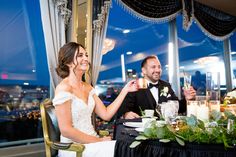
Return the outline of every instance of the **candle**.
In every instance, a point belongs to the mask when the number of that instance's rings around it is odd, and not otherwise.
[[[209,107],[206,105],[201,105],[197,106],[197,119],[199,119],[203,121],[204,122],[208,122],[209,120]]]
[[[188,101],[187,104],[187,116],[190,117],[191,115],[191,114],[195,116],[197,116],[197,107],[198,101]]]
[[[212,100],[210,101],[209,102],[209,103],[211,111],[215,110],[219,112],[220,112],[220,101],[216,100]]]

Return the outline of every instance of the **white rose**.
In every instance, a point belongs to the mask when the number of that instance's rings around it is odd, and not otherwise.
[[[167,94],[168,92],[168,87],[164,87],[163,91],[165,91],[163,92]]]
[[[160,95],[163,96],[167,97],[168,91],[169,90],[168,87],[164,87],[163,90],[162,90]]]

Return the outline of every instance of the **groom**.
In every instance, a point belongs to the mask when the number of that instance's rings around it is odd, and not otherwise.
[[[142,61],[141,65],[141,69],[145,79],[147,80],[148,88],[146,89],[139,89],[137,92],[129,93],[128,94],[123,102],[122,107],[119,112],[125,119],[130,119],[139,118],[141,114],[141,110],[150,109],[155,109],[158,103],[166,102],[169,100],[178,100],[178,98],[175,94],[170,84],[160,79],[162,72],[161,65],[159,60],[156,56],[152,55],[147,57]],[[196,92],[191,86],[189,90],[184,90],[184,93],[185,99],[179,100],[179,113],[187,112],[186,111],[186,100],[189,100],[195,98]]]

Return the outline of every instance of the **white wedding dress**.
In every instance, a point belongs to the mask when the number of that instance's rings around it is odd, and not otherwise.
[[[88,104],[87,104],[81,99],[77,97],[71,93],[67,92],[64,91],[59,93],[55,96],[53,100],[53,104],[54,106],[59,105],[69,100],[71,100],[72,123],[73,127],[87,134],[94,136],[98,136],[94,129],[94,128],[91,122],[91,116],[95,106],[95,102],[93,98],[94,93],[95,95],[95,91],[96,90],[92,89],[89,94],[88,99]],[[117,141],[102,141],[104,142],[100,142],[85,144],[85,149],[83,153],[83,157],[112,157],[114,156],[114,152],[115,142]],[[76,157],[76,153],[75,152],[67,151],[59,151],[58,157]],[[62,136],[60,136],[60,141],[65,143],[72,142],[74,142],[72,140]]]

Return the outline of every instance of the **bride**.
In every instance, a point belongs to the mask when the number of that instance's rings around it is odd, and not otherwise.
[[[88,56],[83,46],[77,43],[71,42],[66,44],[60,49],[59,54],[58,61],[58,65],[56,69],[58,75],[63,79],[57,87],[56,86],[55,95],[53,102],[55,108],[59,126],[61,133],[61,142],[72,142],[81,143],[85,145],[85,149],[83,153],[83,157],[113,157],[114,151],[115,141],[111,141],[111,137],[105,137],[99,138],[91,122],[91,115],[93,111],[100,117],[104,120],[109,121],[117,111],[121,104],[127,93],[137,91],[136,83],[134,80],[127,83],[119,95],[114,101],[114,102],[107,107],[105,107],[103,103],[95,93],[95,89],[89,84],[83,81],[82,80],[84,73],[88,70],[89,66]],[[59,157],[75,157],[77,153],[66,151],[59,151]]]

